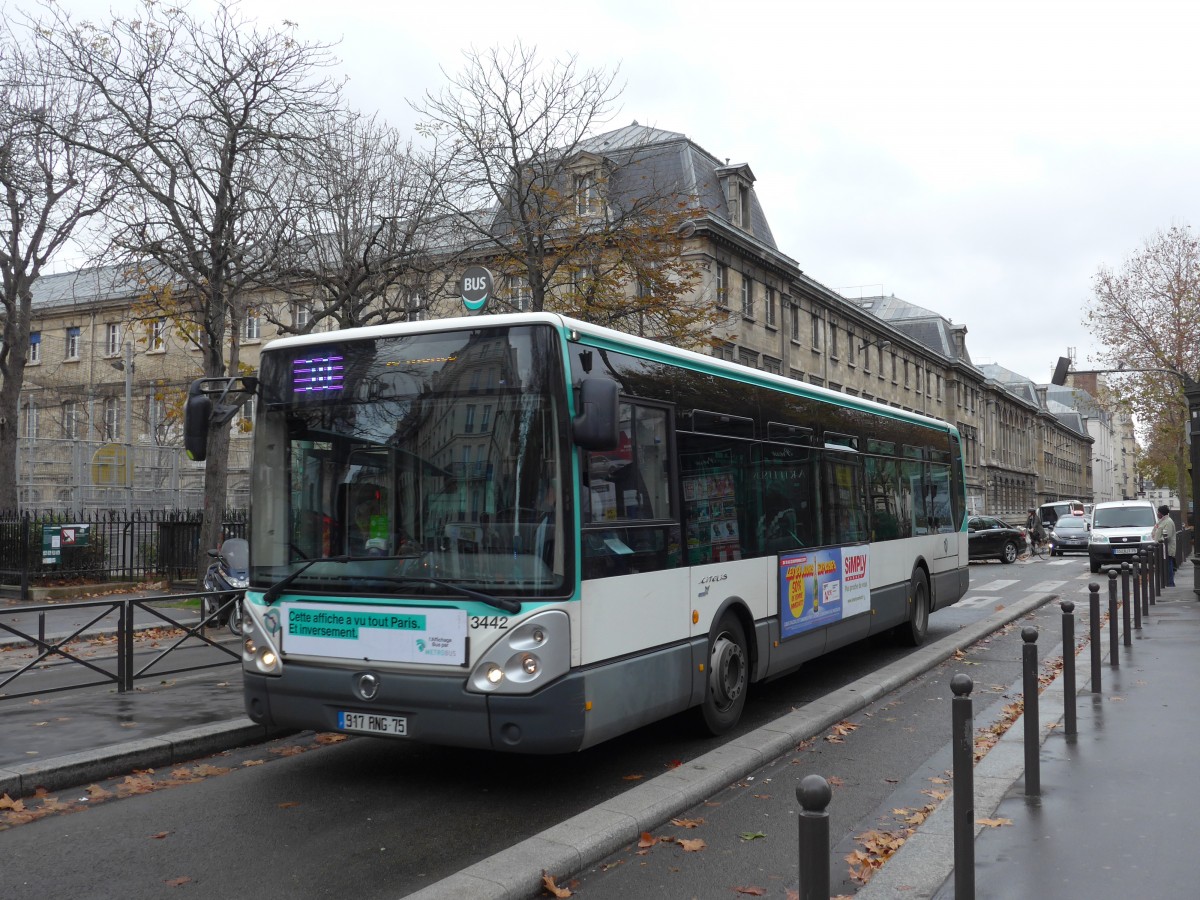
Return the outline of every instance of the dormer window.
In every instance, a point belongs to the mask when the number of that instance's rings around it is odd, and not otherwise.
[[[753,235],[753,203],[752,188],[756,178],[747,164],[718,167],[715,172],[721,184],[725,199],[728,219],[733,225]]]
[[[597,180],[594,173],[587,173],[575,176],[575,192],[576,214],[581,217],[596,217],[600,211],[600,200]]]

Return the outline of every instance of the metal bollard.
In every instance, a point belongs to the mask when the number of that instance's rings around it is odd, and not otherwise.
[[[1076,710],[1076,659],[1074,633],[1074,601],[1064,600],[1060,604],[1062,612],[1063,642],[1063,668],[1065,715],[1065,733],[1069,736],[1077,735]]]
[[[832,793],[828,781],[820,775],[811,774],[804,777],[796,790],[796,795],[801,807],[799,818],[799,900],[828,900],[830,893],[830,832],[828,806]]]
[[[1150,603],[1154,604],[1160,593],[1159,570],[1155,557],[1156,550],[1155,545],[1148,545],[1144,548],[1145,560],[1148,571],[1148,579],[1150,590]]]
[[[1117,606],[1116,581],[1110,577],[1109,584],[1109,614],[1110,648],[1110,667],[1115,668],[1119,667],[1118,611]]]
[[[1160,576],[1160,597],[1161,595],[1161,589],[1167,586],[1169,570],[1167,542],[1165,538],[1158,543],[1159,568]]]
[[[1129,564],[1123,563],[1121,567],[1122,573],[1122,581],[1121,585],[1122,595],[1122,602],[1128,606],[1130,603],[1130,587]],[[1135,630],[1140,630],[1142,626],[1141,605],[1139,600],[1135,599],[1132,604],[1132,608],[1134,619],[1134,626]]]
[[[1149,616],[1149,606],[1152,601],[1150,595],[1150,589],[1148,565],[1142,556],[1140,560],[1142,572],[1142,603],[1143,615]]]
[[[1037,647],[1038,629],[1033,626],[1027,626],[1022,629],[1023,704],[1025,775],[1025,796],[1040,796],[1040,758],[1037,661]]]
[[[1124,634],[1124,645],[1131,648],[1131,612],[1129,599],[1126,593],[1121,596],[1122,620]],[[1110,571],[1110,584],[1114,586],[1110,588],[1110,592],[1115,592],[1116,576],[1115,572]]]
[[[1132,577],[1133,605],[1138,611],[1140,621],[1141,601],[1141,581],[1139,575],[1139,569],[1137,559],[1133,558],[1129,563],[1122,563],[1122,573],[1128,567]],[[1128,598],[1128,594],[1123,591],[1123,597]]]
[[[956,900],[974,900],[974,850],[973,705],[970,695],[974,684],[969,676],[959,673],[952,677],[950,686],[954,696],[952,700],[952,760],[953,806],[954,874]]]
[[[1101,659],[1100,638],[1101,634],[1100,617],[1099,583],[1092,582],[1088,584],[1089,596],[1089,635],[1091,666],[1091,689],[1093,693],[1101,693]],[[1110,569],[1110,579],[1114,575]]]

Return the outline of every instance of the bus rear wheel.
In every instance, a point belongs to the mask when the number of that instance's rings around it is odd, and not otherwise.
[[[911,609],[908,621],[899,627],[896,632],[897,636],[902,643],[908,646],[918,646],[924,641],[928,628],[930,601],[928,582],[924,572],[919,569],[911,576],[909,593]]]
[[[723,734],[736,725],[744,708],[749,677],[749,662],[746,637],[740,620],[733,613],[726,613],[721,619],[711,640],[708,666],[705,698],[701,706],[701,713],[705,729],[713,735]]]

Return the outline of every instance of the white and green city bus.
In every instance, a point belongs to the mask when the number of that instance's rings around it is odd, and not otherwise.
[[[531,753],[573,752],[693,707],[708,730],[721,734],[739,721],[749,684],[779,675],[840,646],[889,630],[914,645],[926,635],[929,613],[959,600],[969,585],[963,466],[958,433],[943,422],[552,314],[531,313],[407,323],[284,338],[264,348],[258,379],[206,380],[193,385],[188,414],[188,447],[202,448],[214,392],[227,420],[239,389],[257,396],[250,522],[251,565],[243,653],[246,710],[254,721],[271,726],[374,734],[440,744]]]

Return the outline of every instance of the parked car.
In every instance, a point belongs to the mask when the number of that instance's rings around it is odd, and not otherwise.
[[[1092,529],[1088,546],[1091,573],[1099,573],[1103,565],[1118,564],[1127,561],[1138,552],[1142,544],[1151,542],[1151,533],[1157,518],[1153,504],[1146,500],[1099,502],[1093,509]]]
[[[986,516],[973,516],[968,519],[969,559],[998,559],[1004,563],[1013,563],[1025,548],[1025,529],[1008,524],[997,518]]]
[[[1069,552],[1087,553],[1090,537],[1090,523],[1084,515],[1071,515],[1059,518],[1049,535],[1050,543],[1050,551],[1052,556],[1062,556]]]

